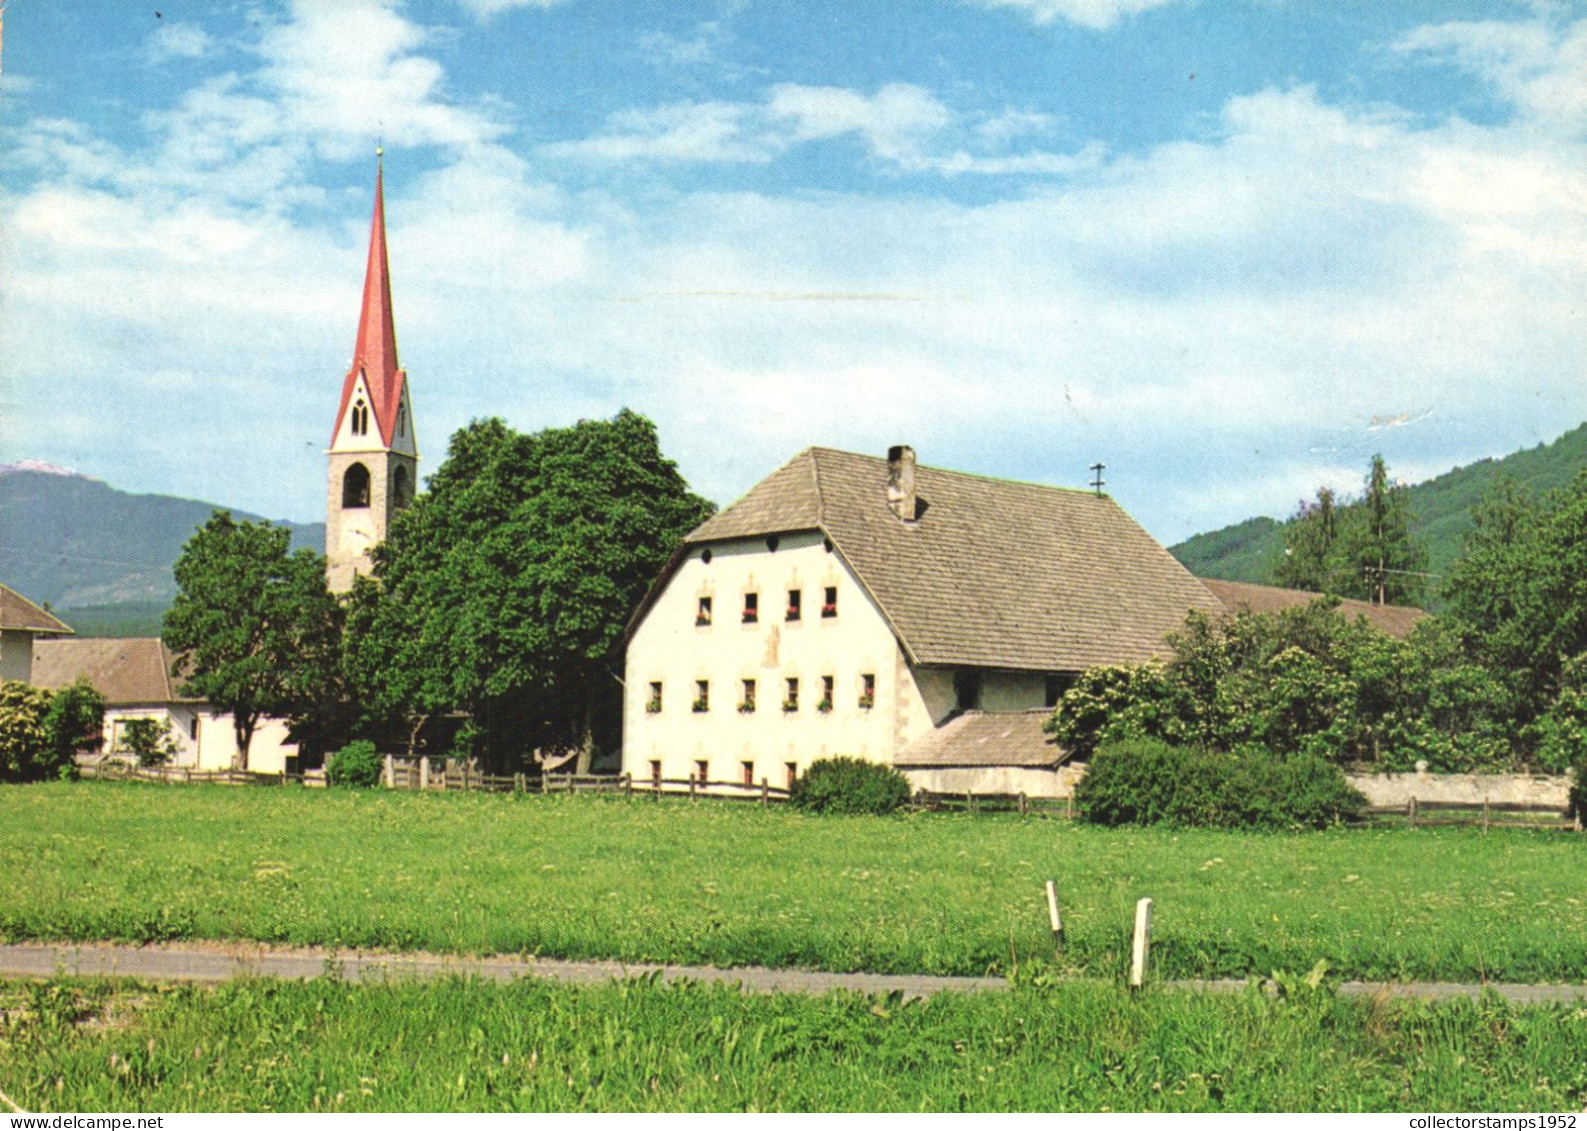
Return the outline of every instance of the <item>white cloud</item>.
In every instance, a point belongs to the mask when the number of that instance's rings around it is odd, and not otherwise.
[[[479,18],[487,18],[503,11],[521,8],[549,9],[566,1],[564,0],[458,0],[459,4]]]
[[[1560,27],[1541,19],[1529,22],[1474,21],[1424,25],[1403,36],[1394,47],[1403,54],[1423,56],[1458,67],[1488,82],[1500,97],[1511,103],[1528,119],[1578,135],[1587,129],[1587,19]]]
[[[193,59],[202,57],[215,48],[215,41],[198,25],[182,21],[165,22],[150,36],[146,46],[146,52],[151,61],[158,63],[174,58]]]
[[[976,123],[958,115],[923,87],[902,83],[886,84],[871,95],[845,88],[784,83],[773,86],[761,103],[699,102],[612,114],[601,133],[589,138],[545,146],[544,155],[588,160],[767,163],[796,146],[857,137],[876,161],[901,171],[934,174],[1059,175],[1094,166],[1103,149],[1093,144],[1074,154],[1007,151],[1011,139],[1052,128],[1053,118],[1010,109]]]
[[[1012,9],[1025,13],[1038,25],[1061,20],[1096,30],[1108,30],[1122,19],[1175,2],[1177,0],[968,0],[978,6],[991,9],[1004,8]]]

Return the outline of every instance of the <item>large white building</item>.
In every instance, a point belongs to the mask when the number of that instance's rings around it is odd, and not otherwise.
[[[1221,603],[1110,499],[1095,493],[1005,481],[918,466],[912,449],[897,446],[884,459],[819,448],[807,449],[688,536],[630,623],[626,661],[623,770],[636,778],[785,786],[817,757],[847,754],[897,766],[922,788],[1063,794],[1072,778],[1040,726],[1064,688],[1088,666],[1145,660],[1164,651],[1164,641],[1193,608],[1220,613]]]

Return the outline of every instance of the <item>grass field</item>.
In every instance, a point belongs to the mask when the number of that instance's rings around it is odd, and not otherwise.
[[[1057,878],[1069,934],[1064,966],[1107,977],[1124,968],[1134,901],[1145,894],[1156,900],[1152,961],[1161,976],[1238,976],[1308,970],[1321,958],[1335,975],[1380,979],[1587,981],[1587,837],[1555,832],[1395,829],[1280,835],[1105,830],[1053,820],[920,814],[896,818],[814,818],[784,809],[701,802],[459,794],[452,795],[79,783],[0,788],[0,937],[7,939],[245,939],[326,946],[904,972],[982,974],[1053,955],[1041,882]]]
[[[0,1088],[31,1111],[508,1110],[670,1110],[1575,1111],[1587,1100],[1587,1011],[1558,1008],[1513,1009],[1497,1001],[1426,1004],[1340,1001],[1328,993],[1294,1001],[1156,991],[1134,997],[1109,984],[1074,984],[904,1002],[853,995],[750,997],[730,989],[631,982],[586,989],[533,981],[502,985],[465,981],[354,987],[336,983],[239,982],[216,988],[151,988],[122,983],[0,983]]]

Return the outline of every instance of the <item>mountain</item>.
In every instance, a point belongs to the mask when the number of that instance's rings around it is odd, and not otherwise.
[[[211,503],[160,495],[135,495],[117,490],[104,482],[45,464],[25,461],[0,468],[0,580],[35,602],[49,602],[56,614],[84,635],[152,635],[158,633],[161,617],[176,593],[172,568],[188,538],[221,507]],[[292,531],[293,545],[323,551],[324,525],[282,522]],[[261,521],[257,516],[233,510],[236,519]]]
[[[1550,442],[1497,459],[1484,459],[1408,488],[1407,505],[1413,533],[1425,541],[1434,591],[1460,552],[1465,535],[1471,528],[1471,510],[1484,498],[1496,478],[1503,472],[1537,497],[1571,483],[1587,465],[1587,423]],[[1282,554],[1285,523],[1260,516],[1216,531],[1199,534],[1169,549],[1195,575],[1208,578],[1266,583]]]

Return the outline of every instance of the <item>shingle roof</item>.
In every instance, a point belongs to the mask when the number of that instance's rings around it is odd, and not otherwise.
[[[163,703],[189,701],[178,695],[170,671],[173,655],[159,638],[86,638],[71,640],[39,640],[34,642],[32,684],[48,689],[64,688],[83,676],[104,696],[108,705]]]
[[[1312,592],[1246,583],[1207,579],[1202,579],[1202,584],[1231,612],[1275,613],[1290,608],[1304,607],[1319,599],[1322,595]],[[1380,605],[1353,599],[1341,599],[1338,612],[1349,617],[1363,616],[1375,627],[1393,637],[1405,638],[1417,623],[1430,615],[1420,608]]]
[[[73,630],[60,620],[8,587],[0,584],[0,630],[46,633],[72,634]]]
[[[901,767],[961,767],[1006,766],[1049,767],[1062,763],[1067,757],[1041,728],[1053,710],[1045,708],[1014,712],[968,711],[948,721],[919,738],[894,759],[894,764]]]
[[[920,466],[915,476],[919,521],[902,523],[887,502],[888,464],[881,458],[811,447],[691,533],[685,544],[812,529],[824,532],[875,598],[914,663],[1041,671],[1077,671],[1096,664],[1138,661],[1164,652],[1164,639],[1194,607],[1217,613],[1219,605],[1193,576],[1109,498],[1082,491],[1006,481]]]

